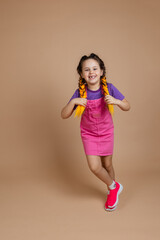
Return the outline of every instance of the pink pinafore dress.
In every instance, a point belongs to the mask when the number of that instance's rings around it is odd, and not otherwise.
[[[91,155],[104,156],[111,155],[113,154],[114,140],[114,126],[113,122],[112,117],[109,111],[106,103],[104,99],[104,97],[94,100],[87,100],[87,104],[84,112],[81,118],[80,126],[81,134],[81,138],[83,143],[84,149],[86,155]]]

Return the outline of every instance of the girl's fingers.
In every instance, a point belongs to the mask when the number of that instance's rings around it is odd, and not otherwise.
[[[82,103],[82,106],[86,107],[86,104],[84,103]]]
[[[107,104],[114,104],[112,102],[108,101],[107,100]]]

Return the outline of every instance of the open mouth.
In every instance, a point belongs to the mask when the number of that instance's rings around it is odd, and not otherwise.
[[[97,76],[94,75],[93,76],[89,76],[89,79],[93,79]]]

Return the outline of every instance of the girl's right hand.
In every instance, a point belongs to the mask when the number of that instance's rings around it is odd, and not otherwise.
[[[72,99],[74,104],[77,105],[81,105],[85,107],[86,107],[87,103],[87,99],[85,98],[76,98]]]

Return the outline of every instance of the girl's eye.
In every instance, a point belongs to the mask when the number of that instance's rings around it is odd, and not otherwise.
[[[97,68],[92,69],[95,70],[97,70]],[[84,70],[87,71],[89,71],[89,69]]]

